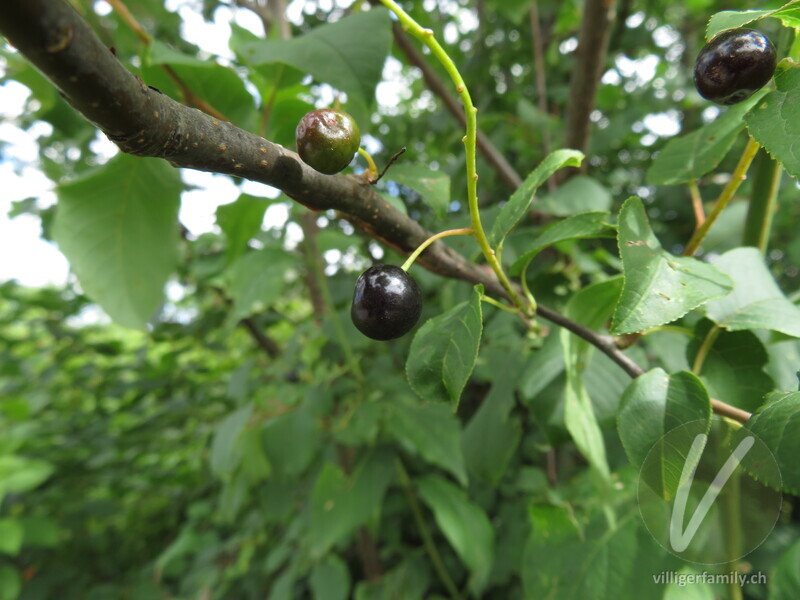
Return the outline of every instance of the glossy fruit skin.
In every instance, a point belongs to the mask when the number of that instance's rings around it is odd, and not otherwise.
[[[356,283],[351,310],[351,317],[354,324],[364,335],[376,340],[388,340],[398,338],[409,332],[419,320],[422,308],[422,296],[418,284],[410,275],[395,265],[376,265],[369,268],[360,275]]]
[[[743,101],[765,85],[773,76],[776,66],[776,51],[770,40],[761,32],[748,29],[731,29],[723,32],[714,37],[699,53],[695,64],[694,77],[695,87],[703,98],[722,105],[731,105]]]
[[[303,116],[296,129],[296,144],[298,153],[304,162],[319,172],[326,174],[334,174],[340,172],[349,164],[360,145],[360,134],[358,126],[353,117],[343,111],[332,109],[319,109],[310,112]]]

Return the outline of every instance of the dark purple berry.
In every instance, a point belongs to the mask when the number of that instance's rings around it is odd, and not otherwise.
[[[776,66],[776,51],[770,40],[761,32],[748,29],[733,29],[722,32],[716,36],[702,49],[697,58],[694,73],[695,86],[701,96],[717,104],[730,105],[743,101],[765,85],[773,76]]]
[[[360,275],[356,283],[351,310],[351,317],[354,324],[365,336],[378,340],[388,340],[400,337],[409,332],[415,325],[420,317],[422,306],[422,296],[416,281],[402,269],[394,265],[377,265],[369,268]]]

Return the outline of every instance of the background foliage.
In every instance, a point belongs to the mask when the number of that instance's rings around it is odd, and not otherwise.
[[[0,55],[1,72],[31,89],[25,112],[13,121],[25,129],[47,122],[37,166],[57,185],[58,204],[50,208],[33,198],[16,203],[11,214],[38,214],[45,234],[68,256],[74,275],[63,289],[26,289],[12,281],[0,286],[0,599],[303,598],[685,598],[797,598],[800,562],[796,409],[800,328],[795,137],[798,70],[781,71],[764,110],[748,112],[770,92],[722,112],[696,96],[690,74],[710,17],[719,11],[754,8],[746,2],[620,0],[584,159],[589,169],[559,185],[548,176],[580,153],[564,153],[534,172],[550,151],[563,145],[582,2],[537,2],[546,78],[546,112],[537,101],[529,0],[431,1],[402,3],[424,26],[433,28],[469,84],[483,132],[527,182],[516,195],[494,169],[479,159],[481,213],[515,276],[530,261],[526,282],[539,301],[594,329],[623,334],[653,329],[625,353],[649,373],[634,383],[606,355],[544,321],[528,331],[516,316],[481,302],[481,289],[413,267],[426,296],[419,332],[388,344],[366,340],[349,324],[349,306],[356,275],[375,260],[401,264],[403,258],[372,240],[335,212],[313,213],[284,196],[271,199],[245,194],[218,209],[215,231],[195,237],[176,221],[185,182],[164,160],[98,155],[96,130],[71,109],[49,82],[6,44]],[[295,124],[306,111],[342,92],[379,166],[404,145],[409,149],[378,188],[391,202],[433,232],[466,224],[463,132],[393,40],[387,12],[311,1],[289,3],[289,16],[268,12],[266,40],[234,24],[230,44],[235,60],[215,60],[181,38],[181,18],[169,1],[129,0],[125,4],[146,36],[102,2],[74,0],[73,5],[128,68],[162,92],[187,103],[199,99],[238,126],[292,148]],[[769,442],[783,469],[784,507],[774,531],[740,569],[768,574],[769,585],[745,585],[741,596],[722,585],[655,585],[654,573],[698,571],[656,545],[638,518],[634,485],[643,450],[674,422],[711,418],[709,396],[760,415],[750,426]],[[746,181],[702,245],[702,259],[678,257],[695,226],[687,181],[697,180],[704,200],[718,196],[746,144],[745,128],[785,165],[767,252],[741,247],[752,183]],[[757,22],[787,55],[796,15]],[[190,2],[209,20],[221,8],[247,12],[263,3]],[[636,401],[645,398],[659,429],[642,432]],[[448,244],[477,261],[477,248],[469,238],[449,238]],[[719,336],[696,372],[698,352],[713,328]],[[286,206],[287,219],[263,219],[268,207]],[[395,94],[375,94],[387,77],[398,83]],[[177,300],[162,296],[167,279],[181,290]],[[447,354],[447,342],[463,350],[460,361]],[[98,320],[96,301],[115,323]]]

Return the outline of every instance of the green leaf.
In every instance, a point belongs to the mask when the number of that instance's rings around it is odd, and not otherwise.
[[[518,419],[509,417],[514,405],[514,387],[519,369],[514,372],[505,372],[503,377],[496,380],[490,391],[483,400],[479,408],[466,427],[462,436],[461,447],[468,469],[474,476],[494,487],[498,485],[522,437],[522,428]]]
[[[218,224],[227,238],[227,245],[225,251],[226,257],[229,263],[243,254],[248,246],[248,242],[260,231],[266,208],[276,200],[256,197],[246,194],[241,194],[235,202],[217,207],[216,218]]]
[[[747,329],[765,329],[777,331],[795,337],[800,337],[800,309],[788,300],[781,291],[764,263],[763,256],[756,248],[745,247],[732,250],[719,257],[714,264],[716,268],[730,276],[734,283],[734,289],[728,296],[708,303],[704,309],[706,315],[720,326],[732,331]]]
[[[310,577],[310,585],[314,600],[348,600],[351,584],[351,579],[347,566],[342,559],[335,555],[329,555],[313,567]]]
[[[371,103],[377,83],[381,80],[383,65],[390,48],[391,40],[391,24],[388,11],[380,8],[365,12],[355,13],[336,22],[322,25],[303,35],[287,40],[277,40],[245,42],[236,50],[254,64],[282,62],[310,74],[316,79],[347,93],[350,101],[362,107],[358,110],[347,107],[363,128],[367,125],[365,107]]]
[[[396,598],[400,600],[437,600],[435,596],[425,596],[425,591],[429,588],[431,576],[428,557],[421,553],[410,555],[406,554],[401,564],[385,574],[379,579],[375,581],[361,581],[356,586],[354,600],[386,600]]]
[[[770,15],[775,10],[755,10],[733,11],[729,10],[716,13],[709,20],[706,30],[706,39],[709,40],[719,33],[725,30],[739,28],[747,24]]]
[[[612,203],[612,196],[608,189],[592,177],[581,175],[576,175],[558,187],[555,192],[544,197],[536,204],[536,212],[555,216],[566,217],[589,211],[600,212],[608,211]]]
[[[714,14],[707,25],[706,36],[709,40],[721,31],[742,27],[757,20],[767,17],[779,18],[786,27],[800,27],[800,5],[796,0],[792,0],[779,9],[765,10],[724,11]]]
[[[6,493],[19,493],[28,491],[37,487],[50,477],[54,468],[48,463],[42,460],[26,458],[14,455],[0,456],[0,500]]]
[[[157,557],[155,562],[157,574],[167,570],[179,559],[188,555],[192,554],[204,546],[207,538],[193,529],[192,526],[187,525],[182,528],[175,539]]]
[[[177,213],[182,186],[178,172],[163,161],[120,154],[103,166],[85,173],[76,179],[57,188],[59,198],[53,232],[55,240],[68,259],[86,293],[104,309],[114,321],[126,327],[143,329],[163,300],[163,288],[178,259]]]
[[[263,427],[262,440],[265,453],[270,464],[280,473],[290,478],[296,478],[306,471],[317,453],[321,437],[321,433],[317,420],[319,409],[316,401],[312,398],[304,401],[302,405],[290,411],[271,418]]]
[[[59,528],[56,522],[52,519],[48,517],[39,516],[21,517],[19,520],[24,530],[24,537],[23,542],[26,547],[53,548],[57,546],[61,537]]]
[[[800,541],[797,541],[786,551],[777,563],[769,579],[768,596],[768,600],[795,600],[800,597]]]
[[[164,64],[173,65],[179,65],[203,67],[210,63],[193,55],[185,54],[156,39],[152,39],[148,45],[148,54],[144,58],[145,65],[160,65]]]
[[[433,512],[437,524],[460,558],[470,570],[469,588],[478,596],[487,584],[494,558],[494,529],[482,508],[470,501],[462,490],[438,476],[426,476],[415,481],[420,496]]]
[[[559,332],[551,332],[545,340],[543,345],[534,352],[529,353],[527,364],[518,381],[518,389],[526,403],[532,400],[564,371],[564,356]]]
[[[418,330],[411,344],[406,367],[407,377],[412,388],[423,400],[436,401],[450,401],[454,411],[458,405],[462,391],[468,380],[477,359],[482,331],[481,297],[483,293],[482,286],[475,286],[471,300],[460,303],[445,313],[429,320]]]
[[[445,218],[450,202],[450,177],[442,171],[435,171],[422,166],[402,164],[397,164],[392,167],[388,174],[388,178],[400,184],[408,187],[419,193],[425,203],[429,205],[438,219]]]
[[[156,39],[152,39],[149,48],[149,56],[145,55],[144,60],[143,77],[148,83],[179,100],[185,100],[183,91],[160,66],[168,65],[181,81],[192,93],[212,107],[227,120],[241,127],[248,129],[255,127],[257,115],[253,96],[248,92],[243,81],[234,70],[210,60],[201,60],[194,56],[186,55],[171,48]]]
[[[714,121],[688,134],[671,139],[658,154],[647,172],[646,179],[649,184],[668,185],[683,183],[698,179],[716,168],[728,152],[745,125],[744,116],[767,94],[767,90],[763,88],[744,101],[729,108]]]
[[[778,464],[779,472],[773,472],[768,465],[750,465],[745,457],[742,462],[743,466],[761,482],[774,488],[784,490],[797,496],[800,491],[800,463],[797,459],[800,454],[800,392],[782,393],[775,392],[769,395],[766,403],[758,409],[737,434],[737,436],[746,435],[749,430],[762,441],[772,453]],[[759,471],[756,467],[763,467]]]
[[[784,27],[795,28],[800,27],[800,4],[796,0],[792,0],[768,16],[780,19]]]
[[[260,482],[268,478],[272,472],[272,466],[266,455],[264,447],[262,431],[258,428],[250,428],[243,431],[239,442],[242,449],[242,458],[240,462],[240,474],[245,478],[248,483]]]
[[[280,89],[275,93],[269,116],[263,136],[267,139],[288,148],[295,148],[296,140],[296,129],[297,125],[305,114],[315,109],[314,105],[303,99],[308,97],[306,86],[294,85],[284,89]],[[261,97],[270,97],[268,94]]]
[[[591,400],[583,382],[582,372],[588,362],[589,343],[564,329],[560,331],[567,380],[565,395],[564,416],[566,427],[579,450],[587,459],[604,486],[610,486],[610,474],[603,437]],[[576,293],[567,304],[565,316],[591,329],[598,329],[604,326],[610,315],[620,292],[620,280],[616,278],[590,285]]]
[[[0,520],[0,553],[3,553],[14,556],[18,554],[23,542],[24,536],[24,528],[18,519],[14,518],[5,518]]]
[[[751,111],[745,118],[750,135],[776,160],[781,163],[789,174],[795,178],[800,177],[800,150],[794,142],[800,135],[800,67],[791,67],[775,75],[777,90],[768,94],[758,109]]]
[[[5,564],[0,564],[0,599],[5,600],[14,600],[18,597],[22,590],[22,580],[17,570],[12,566]]]
[[[462,485],[467,486],[467,478],[461,446],[459,444],[461,433],[460,422],[447,405],[430,403],[420,404],[402,400],[385,403],[384,423],[387,430],[401,445],[409,447],[429,462],[449,471]]]
[[[664,435],[682,424],[697,421],[704,423],[704,431],[709,431],[712,413],[708,392],[702,382],[693,373],[683,372],[669,375],[660,368],[656,368],[635,379],[627,388],[622,398],[617,425],[620,438],[628,458],[635,467],[641,468],[652,449],[663,459],[658,463],[662,470],[650,469],[641,470],[640,474],[651,489],[660,497],[670,497],[677,488],[678,479],[685,457],[675,455],[662,439]]]
[[[216,427],[211,447],[211,453],[210,466],[213,473],[220,477],[230,476],[239,465],[242,455],[242,448],[240,441],[253,409],[253,404],[247,404],[225,417]]]
[[[676,320],[691,310],[712,299],[722,297],[729,293],[733,285],[729,277],[715,267],[692,258],[674,256],[662,249],[649,224],[642,201],[636,197],[630,197],[623,206],[619,218],[619,249],[623,264],[624,282],[622,293],[613,318],[611,333],[615,335],[638,332]]]
[[[392,455],[384,451],[376,450],[368,453],[354,469],[351,475],[347,476],[340,467],[331,463],[326,463],[318,476],[311,495],[310,506],[310,526],[308,540],[312,557],[321,557],[334,545],[342,541],[370,518],[380,508],[384,494],[395,473]]]
[[[533,259],[542,250],[559,242],[575,239],[582,239],[600,237],[613,237],[612,227],[606,222],[609,212],[588,212],[578,214],[553,224],[540,233],[533,241],[526,245],[529,249],[515,261],[510,270],[513,275],[518,275],[526,263]]]
[[[233,324],[243,318],[255,313],[264,311],[281,298],[285,287],[286,273],[294,263],[294,257],[282,249],[269,247],[260,250],[249,252],[232,264],[226,275],[228,293],[235,301],[229,316],[229,323]]]
[[[632,579],[637,577],[636,564],[637,553],[645,550],[638,545],[635,519],[626,518],[619,527],[609,530],[594,524],[589,532],[582,534],[575,522],[575,518],[567,508],[548,505],[533,505],[530,510],[532,529],[525,548],[520,571],[526,598],[556,598],[560,600],[615,600],[623,598],[646,598],[631,593]],[[652,599],[657,599],[656,588],[651,582],[650,587],[653,591]]]
[[[764,370],[768,361],[767,351],[759,338],[750,331],[740,331],[734,332],[720,331],[708,352],[698,375],[703,378],[712,396],[747,411],[754,411],[761,405],[765,395],[775,388],[773,380]],[[713,324],[704,318],[695,326],[695,336],[687,348],[687,357],[689,364],[694,364],[697,353]]]
[[[246,500],[249,488],[247,480],[241,473],[237,472],[230,477],[225,479],[220,493],[218,497],[218,505],[215,515],[215,520],[219,523],[229,525],[235,523],[236,519]]]
[[[505,237],[527,212],[538,188],[559,169],[566,166],[579,166],[584,157],[582,153],[576,150],[562,149],[553,152],[543,160],[537,168],[529,174],[520,187],[514,192],[509,200],[501,209],[494,222],[489,238],[490,244],[494,246],[501,245]]]

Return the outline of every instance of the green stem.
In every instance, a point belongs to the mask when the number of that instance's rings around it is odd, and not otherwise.
[[[529,258],[521,270],[520,279],[524,294],[529,303],[531,314],[535,314],[537,309],[537,303],[527,283],[527,270],[534,257]]]
[[[417,247],[401,267],[402,270],[407,271],[423,251],[434,242],[439,239],[449,236],[460,235],[473,235],[474,233],[473,228],[460,228],[462,229],[445,230],[430,237]]]
[[[473,104],[469,91],[456,65],[433,35],[433,31],[422,27],[393,0],[380,0],[384,5],[395,13],[404,29],[428,47],[447,72],[455,86],[464,106],[466,121],[466,134],[462,140],[465,144],[468,202],[472,227],[476,239],[484,256],[514,305],[523,308],[524,302],[510,282],[488,241],[480,217],[477,192],[476,143],[477,139],[477,109]]]
[[[517,307],[510,307],[505,305],[491,297],[485,295],[481,295],[481,300],[498,308],[516,315],[521,310]]]
[[[410,478],[401,460],[398,458],[396,462],[397,469],[401,485],[407,497],[419,532],[423,539],[424,545],[434,567],[440,579],[454,600],[461,600],[461,596],[455,584],[450,576],[438,551],[435,545],[431,534],[426,524]]]
[[[378,169],[373,159],[369,153],[363,148],[359,146],[358,153],[363,157],[364,157],[368,164],[367,175],[368,179],[372,180],[378,177]]]
[[[743,238],[743,245],[758,247],[762,253],[766,252],[769,239],[773,216],[776,209],[782,171],[782,167],[778,162],[771,158],[765,150],[761,149],[755,158],[750,203],[746,220]]]
[[[703,365],[714,343],[722,330],[719,325],[714,324],[706,335],[696,355],[692,371],[695,375],[699,375]]]
[[[742,182],[746,177],[746,173],[760,146],[751,136],[734,171],[729,182],[722,191],[710,213],[703,224],[695,231],[683,252],[684,256],[692,256],[697,250],[711,227],[738,189]]]

